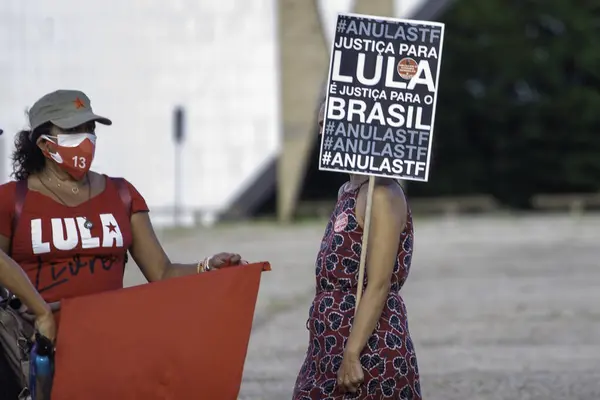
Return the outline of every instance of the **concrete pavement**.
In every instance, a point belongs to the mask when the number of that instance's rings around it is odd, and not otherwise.
[[[411,275],[403,291],[421,371],[424,399],[436,400],[599,400],[600,394],[600,215],[588,215],[577,219],[563,215],[519,217],[478,217],[416,220],[415,251]],[[176,238],[166,236],[163,242],[172,260],[193,261],[206,255],[222,251],[237,251],[251,261],[269,260],[274,270],[263,275],[240,398],[246,400],[288,400],[307,345],[305,322],[314,290],[314,259],[324,227],[323,223],[281,227],[262,224],[220,227],[189,232]],[[140,283],[142,277],[129,267],[125,278],[128,284]]]

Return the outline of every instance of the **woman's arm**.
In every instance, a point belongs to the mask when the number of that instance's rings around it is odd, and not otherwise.
[[[148,281],[153,282],[170,278],[198,273],[198,264],[176,264],[172,263],[158,240],[149,217],[149,214],[145,212],[140,212],[132,215],[131,220],[132,234],[133,240],[130,252],[135,261]],[[221,253],[210,258],[210,267],[218,267],[228,262],[233,265],[240,263],[240,256],[236,254],[225,253]],[[204,256],[199,259],[203,260]]]
[[[376,185],[373,192],[372,207],[366,267],[368,278],[368,283],[361,300],[353,325],[351,334],[347,342],[345,353],[351,357],[359,357],[368,339],[374,331],[379,320],[390,290],[391,278],[397,254],[401,234],[405,227],[407,216],[407,207],[404,195],[399,186],[395,184],[388,184]],[[359,218],[364,220],[367,192],[366,186],[361,189],[357,203],[357,213]]]
[[[33,315],[40,317],[51,313],[50,307],[43,299],[37,291],[21,267],[5,253],[9,240],[3,236],[0,236],[0,285],[4,287],[19,298]]]

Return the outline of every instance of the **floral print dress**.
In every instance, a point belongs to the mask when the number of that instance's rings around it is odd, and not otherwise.
[[[379,322],[361,354],[360,359],[365,375],[365,380],[356,393],[342,394],[337,388],[337,372],[340,367],[346,342],[350,334],[354,314],[363,231],[358,223],[355,212],[356,201],[359,189],[344,192],[343,189],[326,228],[316,260],[316,295],[310,310],[307,325],[310,335],[309,347],[295,385],[293,400],[387,399],[421,400],[421,392],[416,355],[409,332],[406,308],[403,300],[399,293],[409,274],[413,245],[413,230],[412,217],[409,210],[406,227],[402,233],[392,277],[391,288]],[[365,270],[365,288],[369,278]]]

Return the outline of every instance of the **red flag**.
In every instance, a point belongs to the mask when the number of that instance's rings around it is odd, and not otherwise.
[[[203,274],[173,279],[96,295],[86,296],[65,301],[62,307],[60,328],[57,342],[56,369],[52,398],[57,400],[156,399],[175,399],[235,400],[238,396],[257,297],[261,272],[270,269],[269,263],[263,262]]]

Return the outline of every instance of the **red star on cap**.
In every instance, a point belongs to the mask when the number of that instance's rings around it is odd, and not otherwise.
[[[109,223],[110,224],[105,226],[109,228],[109,232],[112,233],[116,233],[116,226],[111,223],[113,222]]]
[[[85,108],[85,105],[82,100],[78,97],[74,101],[74,102],[76,109]]]

